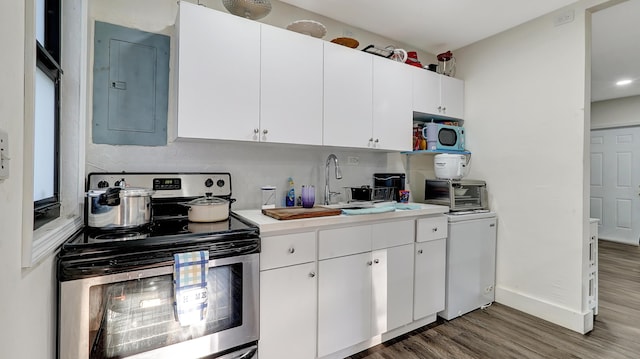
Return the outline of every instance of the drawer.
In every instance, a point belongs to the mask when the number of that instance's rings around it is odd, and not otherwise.
[[[365,225],[363,226],[356,226],[343,228],[324,230],[319,231],[318,243],[319,251],[319,260],[349,255],[358,253],[369,252],[372,250],[372,243],[371,241],[372,225]]]
[[[382,223],[374,224],[372,230],[372,244],[373,250],[388,248],[413,243],[415,240],[415,220],[406,220]]]
[[[260,270],[265,270],[297,264],[315,261],[316,255],[316,232],[299,233],[286,235],[262,237],[261,242],[260,265]]]
[[[417,219],[416,232],[416,241],[419,242],[429,241],[437,239],[445,238],[448,236],[447,217],[444,215],[440,216]]]

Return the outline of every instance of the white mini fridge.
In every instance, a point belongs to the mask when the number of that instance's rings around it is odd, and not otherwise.
[[[496,229],[497,220],[495,212],[467,212],[465,213],[448,215],[448,236],[446,244],[446,274],[445,307],[438,315],[446,320],[450,320],[491,303],[495,300],[495,285]]]

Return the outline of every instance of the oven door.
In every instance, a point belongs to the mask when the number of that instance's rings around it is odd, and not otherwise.
[[[210,260],[207,280],[208,302],[207,316],[202,322],[191,326],[181,327],[175,316],[174,308],[173,265],[62,282],[60,283],[59,326],[59,358],[64,359],[129,358],[199,358],[227,351],[258,340],[259,253],[239,256]],[[250,358],[254,355],[248,354],[239,357]]]

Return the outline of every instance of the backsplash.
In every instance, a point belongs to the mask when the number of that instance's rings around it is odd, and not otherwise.
[[[371,151],[362,151],[336,148],[225,141],[176,141],[167,146],[157,147],[100,145],[88,143],[86,155],[87,163],[86,172],[117,172],[121,171],[134,172],[230,172],[232,176],[232,187],[233,197],[237,199],[232,209],[248,209],[260,207],[261,195],[260,186],[273,185],[277,187],[276,205],[283,207],[288,177],[292,177],[295,183],[296,195],[300,195],[300,188],[302,184],[316,185],[316,203],[322,203],[324,190],[325,165],[328,154],[335,153],[339,160],[343,176],[342,180],[335,180],[334,169],[330,167],[330,185],[332,191],[342,190],[342,187],[358,186],[372,183],[372,174],[378,172],[404,172],[400,154]],[[348,165],[348,157],[357,157],[358,165]]]

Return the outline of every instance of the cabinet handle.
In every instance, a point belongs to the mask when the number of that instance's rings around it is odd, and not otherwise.
[[[310,272],[309,275],[310,278],[314,278],[316,275],[316,273],[314,272]]]
[[[379,262],[379,259],[375,259],[374,262],[376,264],[380,263]]]
[[[264,135],[268,134],[268,129],[264,129],[263,132]]]
[[[371,266],[372,265],[372,261],[368,261],[367,264],[367,265]]]
[[[442,106],[438,106],[438,111],[441,112],[442,110]]]
[[[436,228],[435,226],[432,230],[433,232],[437,232],[438,230],[437,226]]]
[[[296,248],[292,247],[290,248],[289,248],[288,252],[291,254],[295,253],[295,249]]]
[[[417,251],[418,254],[422,254],[423,252],[423,250],[421,249]]]
[[[446,113],[446,107],[443,107],[442,110],[443,113]]]
[[[376,138],[374,142],[377,144],[378,142],[379,144],[379,139]]]
[[[254,128],[254,134],[258,134],[259,133],[259,129],[258,128]]]

